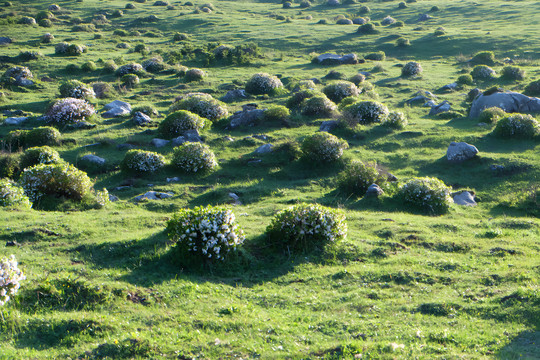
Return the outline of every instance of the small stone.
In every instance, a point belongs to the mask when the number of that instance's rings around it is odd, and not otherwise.
[[[449,146],[447,150],[447,157],[448,161],[457,162],[465,161],[471,159],[477,155],[479,151],[475,146],[462,142],[457,143],[453,141]]]
[[[226,136],[222,138],[224,140],[229,142],[233,142],[235,141],[234,138],[233,138],[229,136]]]
[[[166,178],[166,182],[168,183],[175,182],[179,182],[180,180],[181,179],[177,177],[173,177],[171,178]]]
[[[126,185],[124,186],[119,186],[114,189],[114,190],[119,191],[126,190],[131,188],[131,186]]]
[[[232,200],[233,198],[234,204],[235,205],[242,205],[242,204],[238,195],[234,193],[230,192],[228,195]]]
[[[443,92],[452,91],[456,89],[458,85],[455,81],[454,83],[448,84],[440,88],[439,91]]]
[[[119,201],[119,198],[117,196],[110,194],[109,195],[109,200],[110,202],[114,202]]]
[[[387,176],[387,181],[392,182],[398,181],[398,178],[394,175],[390,173],[388,173]]]
[[[384,194],[384,191],[376,184],[371,184],[368,188],[365,195],[367,197],[378,197],[383,194]]]
[[[149,191],[144,194],[138,196],[133,199],[133,201],[138,202],[148,200],[160,200],[168,198],[170,198],[175,194],[171,193],[166,193],[153,191]]]
[[[253,135],[252,137],[257,139],[262,140],[264,141],[268,139],[268,136],[263,134],[255,134],[257,135]]]
[[[144,113],[140,112],[136,112],[133,117],[132,120],[133,123],[138,126],[146,126],[152,124],[152,121],[150,117]]]
[[[80,160],[81,162],[85,162],[101,166],[105,165],[106,161],[106,159],[100,157],[92,154],[90,154],[83,156]]]
[[[202,139],[199,134],[198,130],[194,129],[190,130],[187,130],[184,134],[183,136],[185,137],[186,141],[191,142],[202,142]]]
[[[330,132],[338,127],[338,121],[334,120],[329,120],[327,121],[323,121],[320,126],[319,131],[326,132]]]
[[[149,143],[156,148],[160,148],[165,146],[169,144],[172,141],[156,138],[155,138]]]
[[[474,201],[474,196],[468,191],[463,191],[453,197],[454,202],[458,205],[465,206],[476,206],[477,204],[475,200]]]
[[[451,106],[449,102],[445,100],[440,104],[431,107],[431,109],[429,113],[430,116],[437,115],[441,113],[450,111],[451,110]]]
[[[256,154],[264,154],[269,153],[272,151],[273,145],[269,143],[267,144],[261,145],[261,146],[257,148],[254,152]]]
[[[262,162],[262,160],[260,159],[256,159],[252,160],[249,160],[247,164],[252,165],[257,164]]]
[[[26,121],[29,118],[27,117],[9,117],[4,120],[4,125],[19,125]]]

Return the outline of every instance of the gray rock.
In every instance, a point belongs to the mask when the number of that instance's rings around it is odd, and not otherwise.
[[[132,120],[133,123],[138,126],[146,126],[152,124],[152,121],[150,117],[144,113],[140,112],[136,112],[133,117]]]
[[[405,103],[409,105],[422,103],[423,104],[431,100],[437,100],[437,98],[434,94],[429,91],[422,90],[418,90],[413,96],[413,97],[405,101]]]
[[[377,184],[371,184],[368,188],[365,195],[367,197],[377,197],[385,193],[384,192]]]
[[[474,196],[468,191],[464,191],[452,197],[455,204],[463,206],[476,206],[477,204],[475,200],[474,201]]]
[[[440,92],[445,92],[452,91],[456,89],[458,85],[455,81],[454,83],[448,84],[444,86],[439,89]]]
[[[0,45],[8,45],[12,43],[12,39],[8,37],[0,37]]]
[[[327,5],[330,6],[339,6],[341,4],[339,0],[327,0]]]
[[[351,21],[353,21],[353,24],[362,25],[366,23],[367,23],[367,19],[366,19],[362,17],[358,17],[360,18],[355,18]]]
[[[427,14],[421,14],[418,19],[419,22],[421,22],[429,20],[433,18],[431,15]]]
[[[273,145],[269,143],[267,144],[261,145],[261,146],[257,148],[254,152],[256,154],[264,154],[272,152]]]
[[[237,89],[235,90],[231,90],[226,93],[221,99],[223,101],[227,103],[244,100],[248,98],[247,93],[246,95],[245,90],[241,89]]]
[[[117,196],[110,194],[109,195],[109,200],[110,202],[114,202],[119,201],[119,198]]]
[[[229,142],[233,142],[235,141],[234,138],[233,138],[229,136],[224,136],[222,139]]]
[[[124,144],[120,144],[115,147],[119,150],[129,150],[134,149],[137,147],[131,144],[126,143]]]
[[[60,6],[56,4],[53,4],[49,6],[48,9],[50,11],[58,11],[60,10]]]
[[[160,148],[165,146],[169,144],[171,142],[168,140],[161,139],[157,138],[153,138],[150,143],[153,147]]]
[[[180,181],[180,178],[176,177],[171,177],[173,178],[166,178],[167,183],[176,182]]]
[[[341,25],[351,25],[353,24],[352,20],[348,19],[339,19],[336,23],[336,24]]]
[[[372,74],[370,72],[366,71],[360,71],[357,73],[364,75],[366,79],[372,78]]]
[[[238,195],[234,193],[231,192],[227,195],[234,201],[234,205],[242,205],[242,204]]]
[[[439,114],[445,112],[447,112],[451,110],[451,106],[449,102],[445,100],[440,104],[431,107],[431,109],[429,113],[430,116]]]
[[[101,166],[105,165],[106,161],[106,159],[100,157],[92,154],[88,154],[82,157],[81,157],[79,161],[100,166]]]
[[[433,107],[437,105],[435,101],[431,100],[426,101],[423,105],[423,107]]]
[[[132,187],[128,185],[123,185],[125,186],[119,186],[115,188],[116,191],[120,191],[129,189]]]
[[[453,141],[449,146],[447,150],[447,157],[448,161],[457,162],[465,161],[470,159],[474,157],[478,154],[478,150],[475,146],[462,142],[457,143]]]
[[[344,55],[340,55],[329,53],[319,55],[316,59],[320,65],[334,65],[353,64],[357,64],[359,63],[357,55],[353,53]]]
[[[26,78],[18,78],[15,83],[16,85],[25,87],[28,86],[32,86],[34,83],[34,81]]]
[[[4,125],[19,125],[26,121],[29,118],[27,117],[9,117],[4,120]]]
[[[179,136],[177,137],[172,139],[171,142],[173,147],[179,146],[187,142],[186,138],[183,136]]]
[[[253,135],[252,137],[260,140],[266,141],[268,138],[268,136],[264,134],[255,134],[257,135]]]
[[[264,114],[264,110],[259,109],[255,109],[249,110],[245,110],[236,112],[230,119],[230,127],[233,128],[244,127],[249,126],[253,126],[262,121]]]
[[[474,99],[470,109],[469,118],[478,118],[480,114],[484,109],[492,107],[498,107],[508,113],[529,113],[540,112],[540,98],[531,97],[515,92],[498,92],[488,95],[480,95]]]
[[[194,130],[189,130],[184,133],[185,134],[176,138],[172,139],[172,142],[173,146],[178,146],[186,142],[202,142],[202,139],[196,129],[192,129]]]
[[[129,103],[118,100],[116,100],[104,106],[104,109],[106,112],[102,114],[103,119],[104,118],[110,118],[122,116],[130,114],[131,110],[131,106]]]
[[[333,130],[338,127],[338,121],[334,120],[330,120],[326,121],[323,121],[320,126],[319,131],[327,132],[331,132]]]
[[[86,121],[79,121],[72,124],[70,124],[65,128],[70,129],[76,130],[87,129],[91,129],[96,127],[98,125],[90,123]]]
[[[166,193],[153,191],[149,191],[144,194],[138,196],[133,199],[133,201],[137,202],[149,200],[160,200],[168,198],[170,198],[175,194],[171,193]]]

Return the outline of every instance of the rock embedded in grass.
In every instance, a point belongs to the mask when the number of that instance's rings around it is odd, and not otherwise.
[[[429,111],[429,116],[432,116],[440,114],[444,112],[447,112],[451,110],[451,106],[449,102],[446,100],[443,101],[443,102],[437,105],[432,106],[430,112]]]
[[[118,100],[116,100],[104,106],[104,110],[106,110],[106,112],[102,114],[103,119],[104,118],[109,118],[118,117],[130,114],[131,112],[131,106],[129,103]]]
[[[474,198],[474,195],[470,193],[472,192],[466,191],[464,191],[460,193],[453,196],[453,200],[455,204],[463,206],[476,206],[477,204]]]
[[[464,142],[455,143],[457,142],[452,142],[449,146],[447,150],[447,157],[448,161],[455,162],[460,162],[465,161],[471,159],[476,156],[479,152],[477,148],[473,145],[468,144]]]
[[[481,94],[474,99],[470,109],[469,118],[478,118],[480,114],[484,109],[492,107],[498,107],[508,113],[525,113],[540,112],[540,98],[531,97],[515,92],[497,92],[489,95]]]

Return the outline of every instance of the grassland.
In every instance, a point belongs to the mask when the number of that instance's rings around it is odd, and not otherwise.
[[[0,359],[127,359],[136,358],[387,359],[540,359],[540,230],[538,197],[540,165],[539,140],[500,139],[491,135],[492,129],[464,116],[448,120],[428,116],[426,107],[404,107],[403,102],[419,90],[435,91],[471,69],[468,61],[477,50],[493,50],[499,62],[494,68],[500,71],[507,56],[528,73],[522,82],[494,80],[436,96],[452,103],[452,108],[466,114],[465,94],[476,85],[484,90],[495,85],[521,92],[530,81],[538,79],[540,3],[533,1],[419,1],[399,10],[397,0],[330,7],[317,2],[309,9],[283,9],[279,2],[215,1],[213,13],[193,12],[205,3],[194,0],[194,7],[171,1],[175,9],[134,2],[135,9],[125,10],[126,1],[58,1],[62,9],[50,28],[15,24],[21,16],[34,16],[51,3],[25,0],[0,8],[0,35],[12,37],[15,43],[0,48],[2,71],[16,64],[28,66],[39,80],[47,76],[54,81],[38,81],[36,88],[3,88],[2,109],[20,110],[40,117],[65,79],[115,84],[115,97],[96,100],[96,109],[117,98],[135,105],[152,104],[164,115],[176,95],[201,90],[218,98],[231,88],[240,87],[256,72],[278,73],[285,84],[326,75],[332,69],[343,73],[346,78],[380,64],[384,69],[371,77],[380,101],[407,114],[410,122],[404,131],[391,131],[376,125],[334,131],[349,143],[345,160],[377,161],[401,180],[417,176],[436,176],[455,189],[474,189],[479,205],[473,208],[454,206],[446,216],[428,216],[388,196],[377,199],[356,199],[336,192],[335,178],[346,162],[328,168],[273,155],[252,155],[265,141],[245,137],[264,133],[272,144],[296,142],[315,132],[323,119],[294,118],[289,127],[273,124],[231,131],[218,124],[202,134],[216,155],[221,168],[206,176],[185,175],[169,167],[151,176],[129,177],[116,168],[126,152],[115,147],[126,142],[146,149],[157,132],[132,126],[127,118],[114,121],[99,119],[95,129],[63,132],[64,144],[56,148],[64,159],[76,165],[81,156],[91,153],[105,158],[113,166],[105,173],[91,173],[98,189],[105,187],[121,199],[102,209],[82,211],[70,202],[54,210],[41,203],[35,210],[0,211],[1,255],[15,254],[27,276],[17,297],[0,309]],[[233,207],[229,192],[239,195],[242,204],[232,208],[247,236],[243,249],[229,263],[201,268],[182,267],[165,232],[165,222],[177,209],[212,204]],[[315,202],[345,210],[349,227],[347,240],[309,254],[283,254],[268,249],[263,231],[277,211],[297,202]],[[257,43],[264,55],[247,65],[206,64],[201,57],[187,55],[173,63],[202,68],[210,74],[203,82],[186,83],[172,71],[141,78],[140,86],[131,90],[121,87],[117,77],[102,70],[102,61],[113,59],[120,65],[161,55],[166,61],[187,44],[171,41],[175,31],[190,34],[189,45]],[[358,35],[356,25],[335,25],[335,16],[356,14],[361,5],[369,5],[371,20],[380,22],[387,14],[405,23],[402,28],[378,26],[378,34]],[[384,61],[332,67],[311,64],[312,53],[336,52],[364,54],[382,50],[387,54]],[[447,163],[444,152],[451,141],[465,141],[478,147],[480,156],[466,163]],[[55,56],[54,45],[61,40],[86,45],[89,51],[78,57]],[[401,79],[399,63],[416,59],[425,68],[421,78]],[[99,11],[106,11],[108,20],[89,33],[72,31],[77,18],[88,24]],[[132,198],[149,190],[174,192],[172,199],[134,204]],[[231,113],[247,102],[284,105],[289,94],[274,97],[262,96],[228,105]],[[95,72],[65,69],[68,64],[80,65],[91,60],[99,66]],[[21,63],[16,59],[21,51],[40,51],[39,59]],[[40,37],[48,31],[56,36],[52,44],[41,44]],[[411,46],[404,48],[394,46],[399,36],[409,38]],[[139,35],[112,35],[117,29],[138,30]],[[139,42],[150,48],[146,55],[132,51]],[[150,24],[138,21],[154,13],[159,20]],[[511,170],[495,174],[490,165],[502,165]],[[423,12],[434,17],[429,22],[416,22]],[[0,126],[1,138],[16,127]],[[156,150],[170,158],[171,146]],[[114,10],[123,10],[123,17],[110,17]],[[113,190],[123,184],[133,185],[128,190]],[[442,25],[445,36],[432,35]],[[181,181],[169,183],[165,179],[176,176]],[[125,41],[131,49],[116,48]],[[18,247],[2,246],[16,240]]]

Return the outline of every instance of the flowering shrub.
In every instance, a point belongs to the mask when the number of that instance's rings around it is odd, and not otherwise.
[[[87,85],[79,81],[75,80],[69,80],[62,84],[59,89],[60,96],[64,98],[73,98],[86,100],[90,99],[95,98],[95,94],[94,90]]]
[[[46,114],[47,120],[50,123],[57,125],[63,125],[71,123],[75,123],[88,120],[91,116],[95,114],[95,108],[85,100],[68,97],[55,101],[53,105],[48,110]]]
[[[413,205],[421,208],[427,210],[432,213],[439,214],[444,213],[448,211],[452,202],[450,195],[451,188],[447,186],[440,180],[436,178],[425,177],[423,178],[414,178],[399,188],[399,195],[407,202]]]
[[[329,208],[316,204],[299,204],[281,211],[276,214],[271,223],[266,229],[266,233],[274,246],[285,249],[307,251],[318,245],[323,245],[330,242],[335,242],[346,238],[347,230],[347,226],[345,216],[341,211]]]
[[[20,166],[24,169],[36,165],[41,164],[45,164],[58,163],[62,161],[57,151],[48,146],[43,146],[39,147],[33,147],[26,150],[22,156],[20,162]]]
[[[367,101],[360,101],[347,106],[343,109],[342,116],[342,120],[350,126],[354,126],[357,124],[363,124],[380,123],[386,121],[389,115],[389,110],[384,104],[374,101],[369,100]]]
[[[322,91],[327,97],[335,103],[338,103],[345,98],[353,96],[358,96],[360,92],[354,83],[347,81],[338,81],[323,87]]]
[[[202,172],[214,169],[218,164],[214,154],[208,146],[197,142],[187,142],[178,147],[174,148],[172,164],[186,172]]]
[[[29,198],[25,195],[24,190],[20,187],[15,185],[10,181],[6,179],[0,179],[0,207],[11,207],[20,206],[30,208],[31,204]]]
[[[100,191],[96,191],[95,196],[95,200],[99,207],[103,207],[110,203],[110,199],[108,190],[106,188],[102,188],[104,189]]]
[[[225,104],[215,99],[211,95],[204,93],[188,93],[188,94],[178,97],[168,110],[172,112],[179,110],[186,110],[212,121],[221,119],[229,114]]]
[[[516,66],[506,66],[502,69],[501,73],[501,77],[504,79],[509,80],[523,80],[525,77],[525,71],[522,69]]]
[[[69,43],[65,42],[61,42],[55,45],[55,54],[66,54],[70,45]]]
[[[193,68],[186,71],[184,77],[187,82],[197,81],[201,81],[203,78],[207,76],[207,74],[202,70],[197,68]]]
[[[40,127],[30,130],[17,130],[9,132],[6,138],[6,142],[13,148],[26,147],[33,146],[58,145],[61,140],[61,136],[60,132],[56,129],[51,127]]]
[[[71,199],[80,200],[89,193],[93,186],[92,182],[85,172],[78,169],[70,164],[62,163],[56,164],[41,164],[25,169],[21,175],[20,182],[26,194],[32,202],[39,200],[42,196],[47,195],[64,196]]]
[[[288,108],[284,106],[280,105],[273,105],[265,109],[263,116],[265,122],[266,121],[285,121],[290,116],[290,112]]]
[[[498,120],[506,115],[505,111],[498,107],[491,107],[483,110],[480,114],[478,120],[480,122],[488,124],[495,124]]]
[[[422,73],[423,69],[421,65],[417,62],[411,61],[404,65],[404,66],[401,71],[401,76],[404,77],[409,77],[418,75]]]
[[[155,57],[145,61],[142,63],[142,67],[147,71],[153,73],[157,73],[164,70],[167,66],[163,63],[163,59],[160,57]]]
[[[205,124],[205,120],[196,114],[190,112],[185,110],[179,110],[168,115],[160,124],[158,130],[165,138],[173,138],[181,135],[188,130],[199,130],[203,128]]]
[[[24,273],[18,268],[18,264],[14,255],[12,255],[8,258],[3,257],[0,263],[0,306],[2,306],[14,296],[17,292],[20,287],[20,282],[26,279]]]
[[[387,182],[387,175],[379,169],[376,163],[372,162],[365,163],[360,161],[354,160],[338,177],[338,188],[348,195],[353,194],[359,196],[364,195],[371,184],[375,184],[382,186]]]
[[[167,232],[170,239],[177,242],[177,246],[182,253],[196,257],[202,260],[224,260],[229,252],[236,250],[237,246],[242,244],[245,238],[243,232],[235,222],[235,214],[230,210],[209,206],[207,207],[197,207],[193,209],[182,209],[171,218],[167,223]]]
[[[461,85],[472,85],[473,83],[473,79],[471,75],[469,74],[465,74],[460,76],[459,76],[456,82]]]
[[[140,73],[143,69],[142,65],[137,63],[129,63],[131,64],[127,64],[120,67],[116,70],[116,75],[121,77],[127,74],[136,74]]]
[[[336,111],[337,107],[327,96],[323,94],[318,94],[320,95],[315,95],[303,101],[301,109],[301,113],[304,115],[313,116],[329,116],[333,115]]]
[[[406,116],[402,112],[396,111],[390,111],[387,117],[382,121],[382,125],[393,128],[398,129],[403,129],[408,123]]]
[[[386,16],[381,22],[381,26],[382,25],[384,26],[393,24],[397,21],[395,19],[390,16]]]
[[[165,158],[161,155],[154,152],[140,150],[136,149],[132,149],[127,152],[121,164],[121,169],[127,172],[145,173],[149,173],[154,172],[162,168],[165,164]]]
[[[526,114],[519,114],[511,114],[499,120],[494,130],[495,135],[502,137],[531,138],[540,135],[540,125],[538,121],[530,115]]]
[[[321,94],[317,91],[312,89],[303,89],[305,90],[300,90],[292,94],[292,96],[287,100],[286,105],[289,109],[294,109],[300,107],[304,101],[304,100],[312,97],[316,95]]]
[[[494,70],[488,66],[484,65],[476,65],[471,72],[471,76],[476,80],[487,80],[495,78],[496,74],[495,70]]]
[[[60,42],[62,43],[58,43],[55,47],[55,54],[63,54],[71,56],[78,56],[87,51],[86,47],[82,45],[72,44],[65,42]]]
[[[348,148],[348,145],[346,141],[326,132],[320,132],[305,138],[301,147],[302,151],[307,158],[317,162],[330,162],[338,160],[343,154],[343,150]]]
[[[126,74],[121,77],[121,81],[124,86],[131,88],[136,87],[140,82],[140,80],[138,76],[134,74]]]
[[[283,88],[283,85],[280,79],[275,76],[270,75],[266,73],[257,73],[250,78],[246,84],[245,88],[246,92],[254,95],[271,94],[275,93],[279,88]]]

